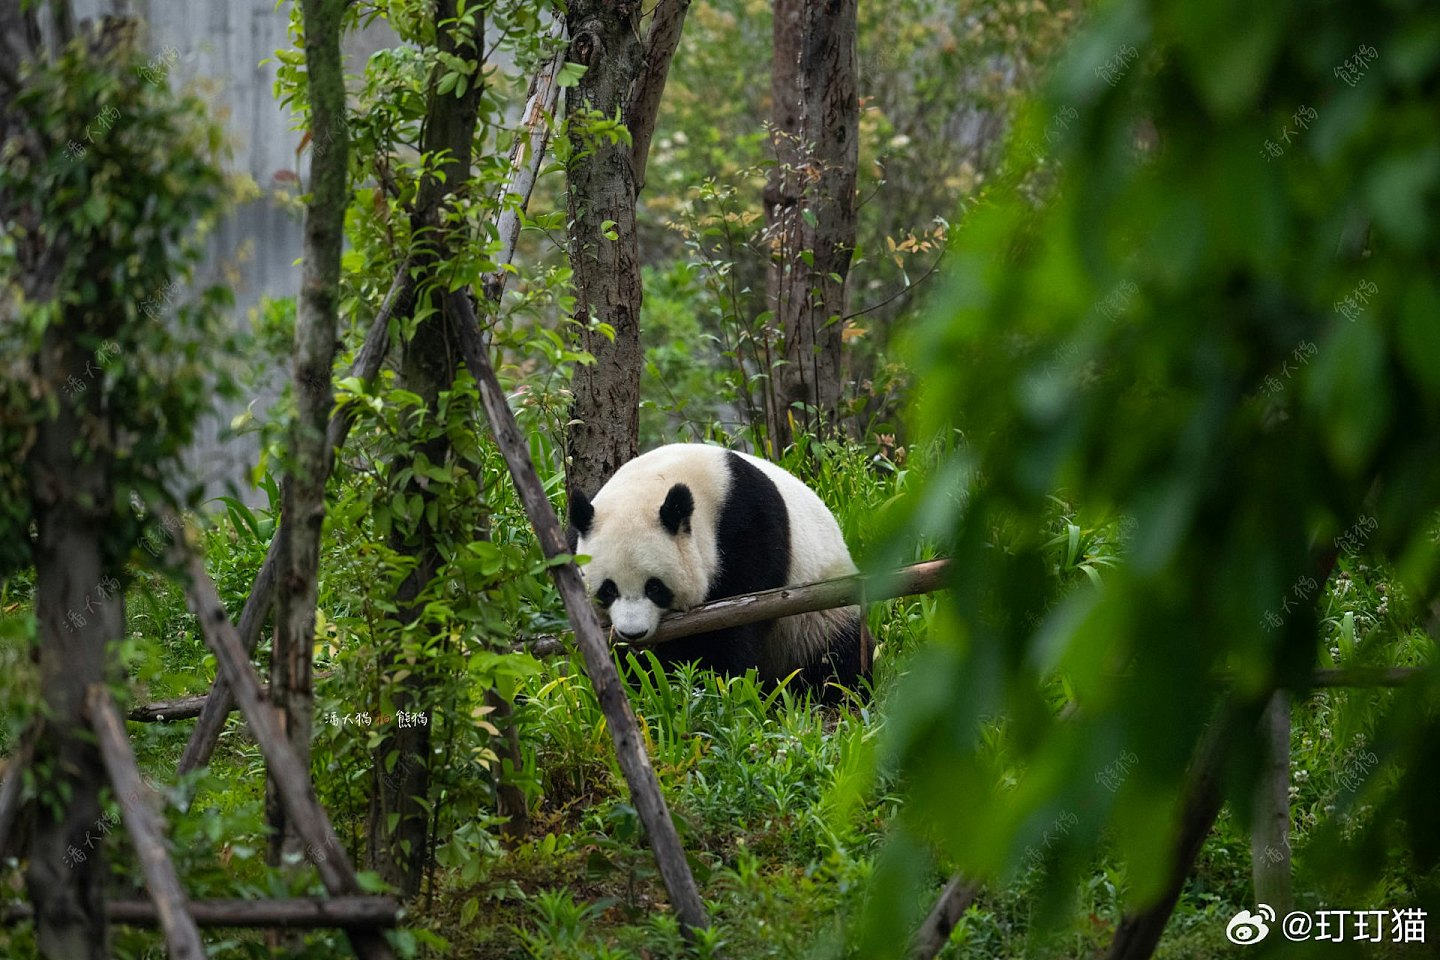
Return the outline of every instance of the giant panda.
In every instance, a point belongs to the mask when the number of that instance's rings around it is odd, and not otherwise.
[[[657,448],[624,464],[592,499],[574,490],[570,510],[572,543],[577,553],[591,558],[582,568],[589,591],[608,614],[617,639],[636,641],[651,637],[666,611],[683,610],[714,599],[856,573],[856,569],[833,514],[810,488],[786,470],[759,458],[710,445],[677,443]],[[761,681],[772,684],[798,670],[797,683],[827,699],[836,698],[832,680],[852,690],[867,673],[868,657],[862,657],[860,609],[852,606],[724,629],[660,644],[652,648],[663,664],[691,661],[731,676],[755,668]]]

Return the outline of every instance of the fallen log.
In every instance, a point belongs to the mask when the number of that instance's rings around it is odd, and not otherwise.
[[[893,572],[875,575],[862,574],[784,587],[712,601],[662,618],[655,634],[645,640],[626,642],[632,648],[655,646],[669,641],[725,628],[860,603],[933,592],[942,587],[951,561],[943,558],[910,565]],[[535,656],[553,655],[568,649],[564,639],[545,638],[523,646]],[[608,631],[608,622],[601,625]]]
[[[393,927],[398,923],[399,905],[393,897],[369,895],[326,898],[301,898],[282,900],[259,900],[227,899],[189,901],[188,910],[197,925],[204,927],[299,928]],[[109,901],[106,906],[107,918],[111,923],[142,927],[159,926],[159,915],[153,903],[146,901]],[[23,903],[0,908],[0,926],[13,924],[34,918],[34,905]]]

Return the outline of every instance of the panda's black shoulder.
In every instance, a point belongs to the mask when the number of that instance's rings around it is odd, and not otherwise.
[[[710,585],[706,600],[784,586],[788,581],[791,557],[789,513],[783,497],[773,480],[746,458],[728,451],[723,458],[727,489],[717,514],[716,537],[720,561],[719,574]]]

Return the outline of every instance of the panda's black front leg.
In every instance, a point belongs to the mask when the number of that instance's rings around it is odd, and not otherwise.
[[[670,641],[659,645],[654,649],[658,658],[666,667],[695,660],[702,667],[726,676],[739,676],[759,664],[766,624],[748,624]]]

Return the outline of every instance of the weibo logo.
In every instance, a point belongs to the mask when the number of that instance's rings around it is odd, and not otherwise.
[[[1233,943],[1244,945],[1257,943],[1265,939],[1269,932],[1269,923],[1275,921],[1276,913],[1269,905],[1261,903],[1253,914],[1247,910],[1241,910],[1229,922],[1226,929],[1226,936]]]

